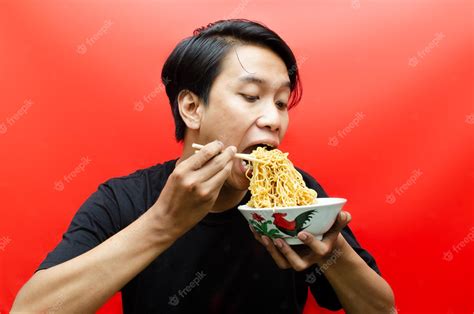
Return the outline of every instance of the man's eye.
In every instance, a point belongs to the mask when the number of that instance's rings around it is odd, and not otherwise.
[[[252,96],[244,94],[239,94],[241,95],[249,102],[254,102],[258,100],[259,98],[259,96]]]
[[[288,105],[286,103],[282,102],[277,102],[276,104],[279,109],[286,109]]]

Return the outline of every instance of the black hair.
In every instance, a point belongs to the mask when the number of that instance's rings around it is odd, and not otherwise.
[[[290,81],[291,92],[288,106],[289,110],[301,100],[302,90],[296,60],[294,54],[282,38],[272,30],[260,23],[244,19],[229,19],[214,22],[193,31],[193,35],[184,39],[176,46],[167,59],[163,67],[161,77],[167,93],[175,122],[175,137],[178,142],[184,139],[186,126],[179,112],[178,103],[178,95],[183,90],[188,90],[194,93],[203,101],[204,105],[208,105],[209,95],[212,84],[221,71],[221,63],[231,48],[237,45],[250,44],[268,48],[278,55],[286,65]]]

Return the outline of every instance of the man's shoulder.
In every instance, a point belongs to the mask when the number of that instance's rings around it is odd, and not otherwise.
[[[98,192],[104,197],[112,199],[119,207],[140,209],[145,210],[156,201],[168,178],[175,166],[176,160],[169,160],[146,168],[138,169],[131,173],[126,175],[113,177],[108,179],[99,185]]]
[[[152,166],[145,168],[137,169],[130,173],[125,175],[113,177],[108,179],[103,183],[112,187],[121,187],[140,182],[153,181],[159,182],[163,180],[165,181],[171,172],[172,172],[176,162],[176,160],[170,160],[165,162],[156,164]]]

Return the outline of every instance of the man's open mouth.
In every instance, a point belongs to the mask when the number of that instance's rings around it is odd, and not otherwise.
[[[272,144],[262,143],[258,144],[252,145],[243,150],[242,153],[249,154],[251,154],[253,150],[254,150],[258,147],[263,147],[267,149],[267,150],[271,150],[275,148]]]
[[[277,148],[273,146],[273,145],[265,143],[261,143],[253,145],[252,145],[243,150],[242,153],[246,154],[250,154],[256,149],[259,147],[263,147],[267,150],[271,150]],[[240,165],[242,170],[246,175],[250,177],[252,176],[253,168],[252,162],[243,159],[241,160],[240,161],[241,165]]]

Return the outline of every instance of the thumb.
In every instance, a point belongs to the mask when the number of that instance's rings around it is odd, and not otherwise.
[[[351,215],[349,212],[341,211],[338,215],[335,222],[331,228],[324,235],[322,241],[323,242],[330,245],[331,244],[336,241],[337,238],[339,234],[343,229],[352,220]]]

